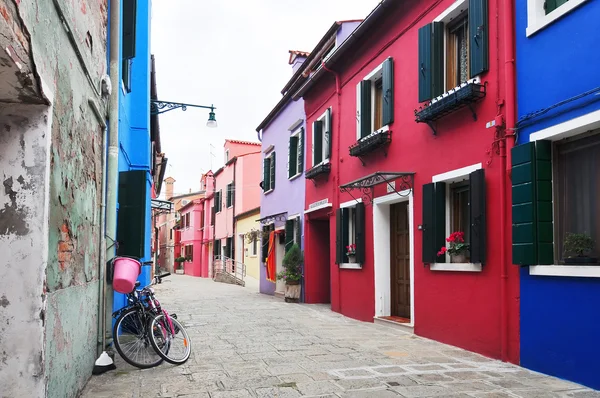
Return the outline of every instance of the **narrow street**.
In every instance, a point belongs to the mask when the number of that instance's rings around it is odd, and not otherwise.
[[[186,364],[178,367],[165,363],[150,370],[139,370],[126,364],[117,354],[116,359],[117,370],[91,378],[82,394],[83,398],[122,397],[196,397],[200,398],[285,397],[427,397],[432,396],[455,397],[600,397],[600,393],[569,382],[546,376],[383,326],[355,321],[332,312],[324,305],[288,304],[279,299],[259,294],[250,288],[216,283],[209,279],[172,275],[163,284],[156,286],[157,295],[167,310],[176,313],[192,337],[192,356]]]

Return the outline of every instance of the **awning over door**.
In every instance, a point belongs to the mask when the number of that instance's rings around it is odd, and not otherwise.
[[[364,202],[372,203],[374,192],[374,187],[381,184],[385,184],[398,195],[404,197],[409,195],[413,191],[414,177],[415,172],[381,172],[379,171],[340,186],[339,188],[342,193],[349,193],[354,199],[358,201],[357,197],[361,197]],[[395,184],[399,179],[399,185]]]

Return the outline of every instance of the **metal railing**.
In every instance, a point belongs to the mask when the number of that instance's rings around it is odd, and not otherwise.
[[[224,273],[234,277],[238,281],[243,282],[246,275],[246,267],[244,263],[235,260],[225,256],[219,255],[214,257],[213,264],[213,279],[220,273]]]

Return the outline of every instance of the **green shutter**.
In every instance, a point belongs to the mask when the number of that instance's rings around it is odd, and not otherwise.
[[[263,264],[265,262],[268,256],[269,235],[269,226],[264,226],[262,229],[262,251],[261,255]]]
[[[551,142],[542,140],[515,146],[512,150],[512,212],[513,226],[512,230],[513,238],[513,263],[521,265],[553,264],[552,184],[551,146]]]
[[[269,190],[270,188],[270,158],[266,157],[263,161],[263,191],[265,192]]]
[[[229,207],[231,206],[231,184],[229,184],[227,185],[226,194],[226,206]]]
[[[343,239],[342,241],[343,227],[342,229],[343,220],[342,209],[337,209],[336,212],[336,259],[334,263],[339,264],[343,263],[344,249],[342,246]]]
[[[470,77],[472,78],[483,72],[488,70],[489,58],[489,46],[488,42],[489,38],[488,11],[488,0],[469,0],[469,6],[468,17],[470,44],[469,42],[470,60]]]
[[[271,156],[270,169],[270,187],[271,189],[275,189],[275,185],[276,175],[275,176],[276,168],[276,154],[274,151]]]
[[[557,8],[566,3],[569,0],[546,0],[544,3],[544,7],[545,13],[546,15],[553,11]]]
[[[301,128],[298,141],[297,158],[298,172],[302,173],[304,169],[304,139],[305,129]]]
[[[288,173],[289,179],[297,174],[298,147],[299,137],[295,136],[294,137],[290,137],[289,142],[289,154],[288,169],[289,169]]]
[[[117,224],[117,255],[141,258],[145,256],[146,210],[147,176],[147,172],[143,170],[119,172],[118,202],[119,206]]]
[[[446,91],[444,86],[445,56],[444,44],[445,42],[445,32],[444,23],[440,22],[433,22],[432,33],[432,88],[433,98],[441,95]]]
[[[383,88],[383,126],[393,123],[394,119],[394,76],[393,59],[391,58],[387,58],[383,65],[382,90]]]
[[[136,53],[136,7],[136,0],[124,0],[123,4],[122,29],[122,59],[130,59],[135,57]]]
[[[422,214],[422,259],[423,263],[436,263],[436,254],[439,249],[436,249],[435,244],[435,209],[434,205],[435,189],[434,183],[431,183],[423,185]]]
[[[470,254],[471,262],[484,264],[486,259],[486,199],[485,176],[484,169],[480,169],[471,173],[469,177],[469,182],[470,224]]]
[[[360,264],[364,264],[365,260],[365,255],[366,251],[365,246],[366,237],[365,224],[365,206],[363,202],[356,204],[355,211],[355,233],[356,255],[356,262]]]
[[[432,24],[427,24],[418,30],[418,71],[419,93],[419,102],[424,102],[433,98],[432,88]],[[424,262],[435,262],[433,261],[426,261],[424,256]],[[432,187],[426,189],[433,189],[433,185]]]
[[[296,236],[295,243],[297,243],[300,248],[301,246],[301,236],[302,230],[301,219],[299,218],[298,217],[295,221]]]
[[[317,165],[323,161],[323,121],[315,121],[313,124],[313,165]]]
[[[367,136],[372,133],[371,122],[371,80],[364,80],[360,82],[360,89],[361,95],[360,102],[361,132],[361,138]]]
[[[294,231],[294,220],[286,220],[285,227],[285,252],[287,253],[291,248],[294,242],[294,235],[293,237]]]
[[[435,230],[434,234],[435,250],[437,258],[436,257],[436,262],[443,263],[447,260],[445,255],[437,256],[437,253],[446,243],[446,182],[437,182],[435,185],[434,205],[435,209],[434,218]]]
[[[325,159],[330,159],[332,152],[332,125],[331,108],[328,108],[326,112],[326,121],[325,128],[323,132],[323,144],[325,148]]]
[[[341,237],[342,259],[343,264],[348,262],[348,258],[346,254],[347,249],[346,248],[349,244],[349,232],[350,212],[349,208],[341,208],[342,220],[342,233]]]

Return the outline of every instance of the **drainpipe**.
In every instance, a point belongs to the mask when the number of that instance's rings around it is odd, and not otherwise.
[[[107,163],[106,192],[106,236],[110,241],[106,249],[106,258],[110,259],[114,258],[116,239],[117,198],[118,180],[119,130],[119,95],[120,91],[119,72],[120,44],[120,24],[121,4],[120,0],[110,0],[110,75],[112,90],[109,105],[109,143]],[[103,330],[106,330],[106,296],[107,284],[105,277],[104,284],[104,309],[103,318],[105,323]],[[106,344],[106,333],[103,333],[103,348]]]
[[[506,123],[504,143],[501,147],[502,174],[501,185],[501,251],[500,255],[501,261],[501,355],[502,361],[508,361],[508,316],[509,310],[507,301],[508,297],[507,291],[508,285],[508,266],[509,257],[505,254],[510,251],[510,241],[507,237],[507,230],[506,225],[508,221],[507,212],[507,181],[511,172],[510,150],[514,144],[514,129],[516,121],[515,67],[514,32],[514,15],[513,2],[509,0],[503,0],[504,24],[503,28],[504,40],[504,61],[506,108]]]
[[[235,210],[235,204],[236,182],[236,171],[237,157],[233,163],[233,191],[232,196],[233,194],[232,203],[232,224],[233,224],[232,228],[233,232],[232,241],[233,250],[232,255],[233,263],[235,266],[235,258],[236,242],[237,238],[236,233]]]
[[[337,141],[337,150],[338,154],[341,154],[340,148],[341,122],[341,79],[338,73],[328,68],[323,60],[322,65],[324,70],[333,74],[335,78],[337,101],[338,114],[336,118],[337,122],[337,131],[334,133]],[[338,160],[338,167],[336,167],[336,177],[333,186],[333,195],[339,205],[340,202],[340,197],[339,189],[336,189],[336,184],[339,184],[340,176],[340,166],[343,161],[341,157]],[[341,276],[338,268],[338,289],[339,311],[342,314],[341,280]],[[333,155],[333,148],[330,154],[330,162]]]

